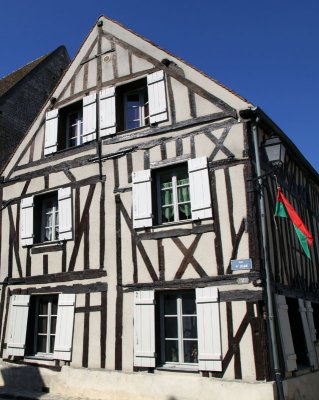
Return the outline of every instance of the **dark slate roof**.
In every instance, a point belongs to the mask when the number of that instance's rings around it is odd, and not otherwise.
[[[48,54],[43,56],[27,64],[21,68],[0,79],[0,97],[3,95],[21,80],[39,64],[51,53]]]

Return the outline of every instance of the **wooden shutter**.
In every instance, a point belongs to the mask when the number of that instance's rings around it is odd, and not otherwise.
[[[277,311],[278,322],[280,334],[283,353],[285,365],[287,371],[292,371],[297,369],[296,356],[293,343],[290,324],[288,314],[288,307],[286,303],[285,296],[281,295],[275,295],[275,299],[276,303]]]
[[[16,356],[24,356],[25,350],[25,346],[27,326],[28,319],[29,307],[30,295],[13,295],[11,299],[11,313],[9,329],[8,333],[7,346],[7,355]]]
[[[316,368],[318,367],[318,363],[317,359],[316,350],[314,344],[312,340],[307,317],[307,311],[306,309],[304,300],[299,298],[298,301],[299,306],[299,310],[301,317],[304,332],[308,354],[308,357],[310,365],[315,367]]]
[[[316,340],[316,334],[317,332],[314,323],[313,314],[313,310],[311,301],[305,301],[305,304],[307,317],[310,333],[312,341],[315,342]]]
[[[133,172],[132,180],[133,178],[133,227],[135,228],[152,226],[152,199],[151,176],[151,170],[151,169]]]
[[[58,302],[58,310],[55,341],[54,349],[54,353],[53,357],[57,359],[69,361],[71,360],[72,343],[73,335],[74,315],[75,303],[75,294],[60,294]]]
[[[94,140],[96,137],[96,93],[83,97],[83,143]]]
[[[59,222],[59,240],[67,240],[72,239],[72,206],[71,187],[65,188],[60,188],[58,192],[58,200]]]
[[[32,245],[33,243],[34,238],[33,229],[33,219],[34,205],[34,201],[33,203],[34,198],[35,197],[31,196],[21,200],[21,220],[20,224],[21,230],[21,245],[23,246]]]
[[[134,366],[143,367],[155,367],[155,310],[154,293],[153,289],[148,291],[138,291],[134,292]]]
[[[212,217],[212,210],[210,188],[209,177],[207,165],[207,157],[199,157],[201,158],[191,159],[188,162],[189,181],[190,189],[190,193],[192,216],[193,220],[208,218]]]
[[[167,106],[166,94],[165,85],[164,72],[161,70],[148,75],[147,77],[148,93],[149,106],[150,124],[157,123],[168,119]]]
[[[216,371],[222,371],[222,358],[221,339],[220,316],[218,296],[218,289],[214,287],[207,287],[205,288],[197,288],[196,291],[197,319],[198,341],[198,354],[199,370]]]
[[[102,137],[116,133],[116,122],[115,99],[115,87],[114,86],[103,89],[100,93],[100,137]]]
[[[46,113],[45,134],[45,136],[44,155],[48,155],[57,151],[57,146],[58,124],[58,110],[51,110]]]

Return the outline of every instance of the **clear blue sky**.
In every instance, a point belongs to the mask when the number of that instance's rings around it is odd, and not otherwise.
[[[227,0],[217,2],[210,0],[163,0],[159,1],[145,0],[57,0],[53,1],[25,0],[3,1],[0,14],[0,52],[1,56],[0,78],[64,43],[72,58],[99,16],[103,14],[118,21],[192,64],[245,97],[254,104],[259,106],[273,119],[298,147],[315,169],[319,171],[319,126],[317,120],[319,105],[319,2],[315,0],[298,1],[292,0],[245,1]]]

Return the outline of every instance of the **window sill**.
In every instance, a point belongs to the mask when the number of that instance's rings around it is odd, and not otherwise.
[[[38,254],[42,253],[58,251],[62,251],[64,246],[63,245],[63,241],[50,241],[52,242],[47,241],[49,242],[36,243],[32,245],[30,245],[32,254]]]
[[[42,361],[54,362],[53,354],[36,354],[34,355],[29,355],[24,357],[24,360],[27,361],[29,360],[34,362],[35,361],[39,361],[44,362]]]
[[[190,235],[191,234],[196,234],[210,232],[214,232],[213,218],[205,220],[198,221],[186,220],[178,222],[161,225],[158,225],[146,228],[135,228],[136,231],[140,239],[144,240],[153,239],[165,238]]]
[[[197,373],[199,373],[198,366],[197,364],[193,365],[178,365],[170,364],[166,364],[162,366],[156,368],[156,370],[161,371],[168,371],[173,372],[171,371],[178,372]]]

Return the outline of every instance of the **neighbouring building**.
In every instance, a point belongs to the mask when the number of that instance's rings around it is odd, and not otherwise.
[[[19,69],[0,79],[0,171],[19,143],[44,104],[66,68],[71,60],[64,46],[60,46],[54,51],[31,62]]]
[[[267,297],[263,243],[267,240],[272,296],[275,306],[275,333],[285,397],[292,400],[299,393],[314,400],[318,392],[318,370],[317,341],[319,333],[318,262],[319,179],[317,173],[288,138],[262,111],[240,96],[188,64],[114,21],[102,16],[94,26],[64,75],[2,172],[0,194],[2,202],[0,247],[1,257],[0,349],[2,380],[9,385],[16,377],[33,376],[18,383],[47,387],[52,391],[99,397],[103,394],[119,399],[194,399],[231,398],[276,399],[267,310]],[[309,259],[303,252],[289,219],[273,220],[277,183],[313,234],[314,242]],[[286,147],[285,163],[276,172],[276,181],[269,172],[271,168],[264,155],[262,143],[275,134]],[[265,176],[263,188],[266,211],[266,232],[262,232],[257,179],[259,168]]]

